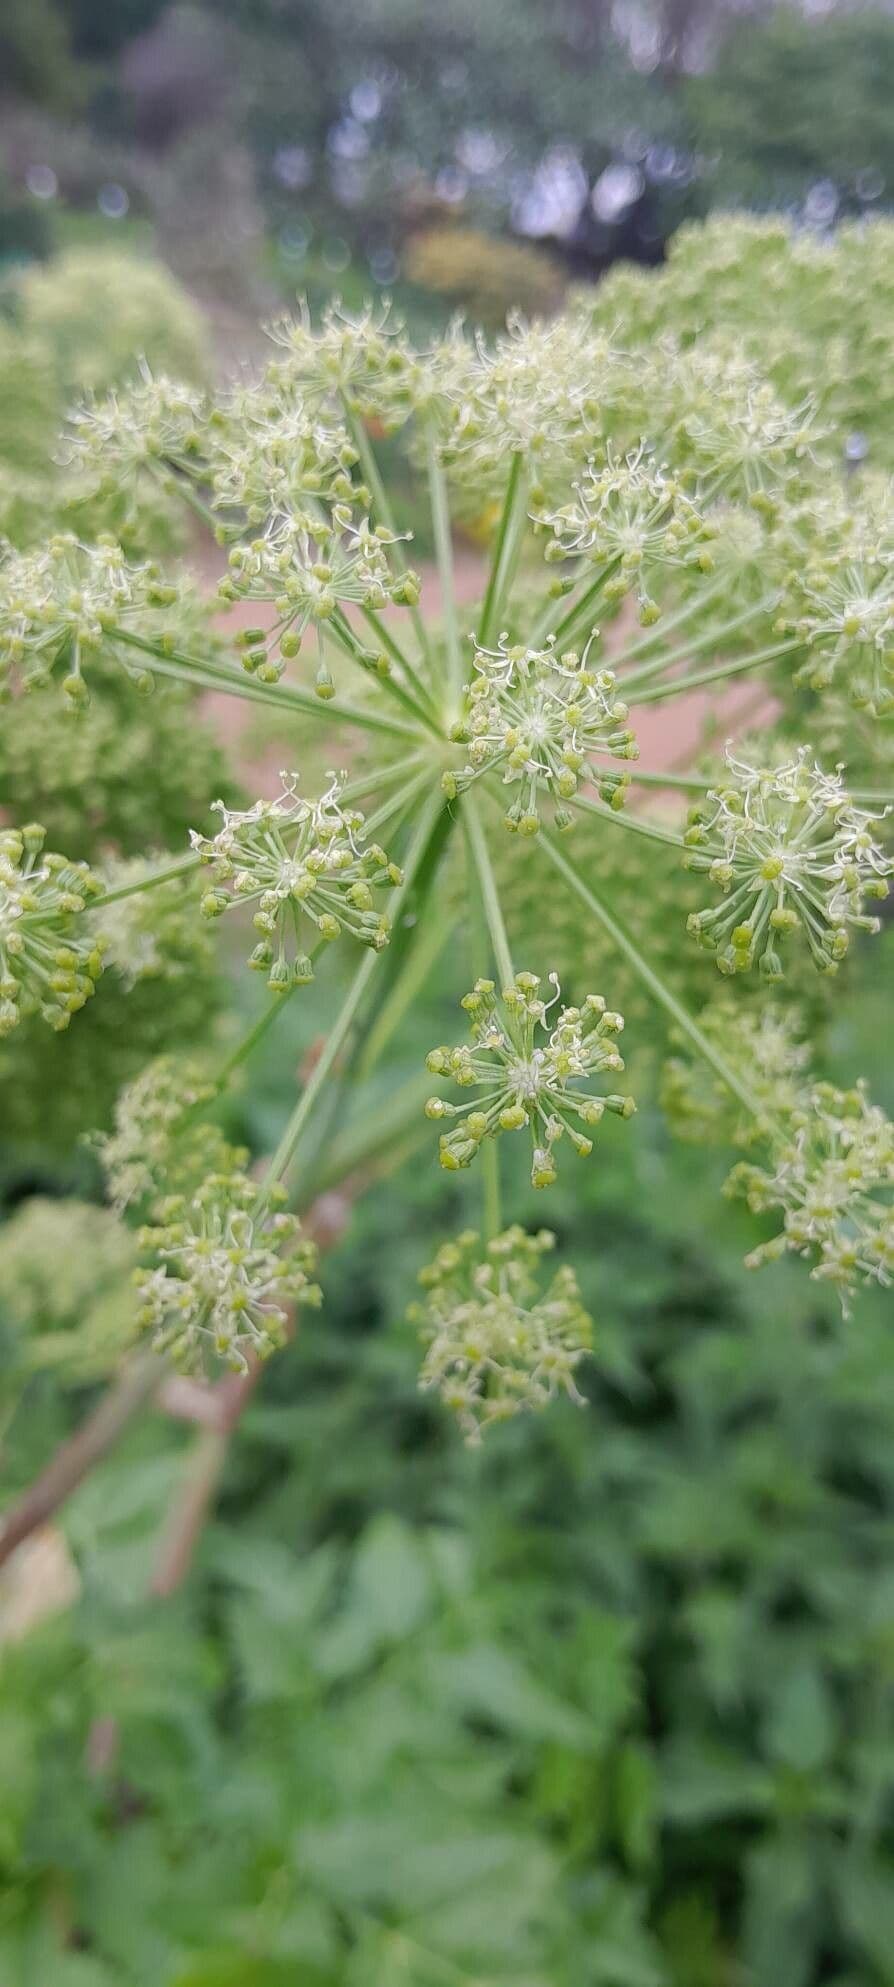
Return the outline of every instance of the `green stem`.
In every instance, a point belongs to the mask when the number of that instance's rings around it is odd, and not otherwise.
[[[424,753],[409,754],[406,759],[402,759],[383,769],[371,768],[367,773],[348,783],[339,791],[339,803],[350,803],[376,793],[378,789],[388,786],[421,768],[424,762]]]
[[[386,489],[382,479],[369,435],[364,422],[343,401],[344,414],[357,453],[364,480],[370,491],[374,508],[380,521],[394,538],[394,543],[389,549],[400,572],[407,573],[408,566]],[[431,657],[427,630],[418,605],[409,606],[409,611],[422,654],[430,665]]]
[[[600,801],[578,793],[572,800],[573,806],[608,819],[619,826],[646,837],[679,848],[685,847],[682,837],[653,823],[647,822],[640,818],[627,814],[623,808],[616,811]]]
[[[327,624],[330,635],[348,656],[360,666],[368,678],[370,671],[368,654],[341,610],[337,609]],[[434,717],[419,703],[414,695],[391,675],[383,675],[379,680],[384,691],[398,701],[416,723],[421,723],[436,736],[441,735]]]
[[[146,655],[149,672],[184,682],[197,689],[220,690],[235,696],[306,715],[359,726],[366,729],[404,735],[417,735],[417,727],[399,718],[332,701],[326,702],[289,685],[260,683],[247,674],[155,645],[127,630],[117,628],[112,632],[115,640]]]
[[[483,1238],[486,1244],[492,1241],[500,1234],[502,1225],[499,1162],[499,1141],[494,1138],[485,1138],[480,1149],[483,1195]]]
[[[598,896],[567,861],[548,834],[541,833],[540,842],[553,865],[601,924],[612,941],[624,955],[658,1004],[662,1006],[683,1033],[750,1114],[757,1115],[757,1106],[751,1092],[714,1047],[697,1023],[645,959],[634,941],[604,899]]]
[[[698,616],[711,602],[725,591],[727,584],[726,576],[722,576],[703,592],[690,597],[674,614],[662,618],[625,652],[625,660],[636,660],[640,655],[647,654],[668,635]],[[730,630],[742,624],[743,620],[767,612],[774,604],[772,600],[768,599],[747,608],[727,625]],[[725,629],[718,632],[722,640]]]
[[[156,871],[138,880],[116,887],[86,901],[84,905],[84,912],[95,912],[110,904],[172,880],[199,867],[200,859],[197,855],[188,855],[164,869]],[[22,923],[30,926],[54,921],[55,914],[26,918]]]
[[[427,439],[427,461],[432,521],[440,585],[442,619],[444,626],[448,666],[448,678],[452,708],[450,714],[451,720],[458,717],[463,680],[463,673],[455,593],[451,526],[446,481],[438,455],[434,429],[429,428]]]
[[[622,681],[620,686],[626,695],[631,692],[636,707],[674,696],[685,694],[694,689],[752,670],[803,647],[800,638],[794,637],[782,643],[756,653],[710,669],[674,679],[671,683],[659,685],[639,695],[634,686]]]
[[[633,784],[641,784],[663,789],[672,788],[695,792],[704,792],[710,783],[710,777],[702,779],[692,776],[633,770],[630,775]]]
[[[468,792],[463,801],[463,820],[467,837],[467,843],[477,874],[483,907],[497,968],[504,988],[511,985],[515,975],[495,878],[485,835],[476,803]]]
[[[435,713],[431,704],[429,691],[402,647],[378,612],[370,607],[364,605],[361,612],[382,647],[403,672],[413,686],[417,696],[421,713],[423,709],[428,712],[430,722],[436,723]]]
[[[729,636],[765,610],[748,608],[741,614],[718,627],[713,625],[700,636],[660,655],[629,676],[622,676],[625,693],[680,662],[687,662],[708,649],[719,651]],[[617,658],[619,666],[625,665],[636,654],[636,650],[626,650]],[[667,629],[661,630],[659,622],[657,632],[667,633]]]
[[[524,505],[526,485],[523,476],[523,454],[516,449],[512,454],[503,508],[493,551],[488,582],[476,639],[480,647],[486,648],[493,635],[507,585],[513,569],[525,523]]]
[[[599,596],[620,565],[621,554],[611,559],[585,590],[579,601],[570,608],[555,626],[554,637],[556,648],[568,641],[576,632],[580,623],[588,619]]]
[[[279,1179],[289,1166],[317,1100],[349,1035],[367,987],[381,955],[375,951],[369,951],[362,960],[316,1065],[288,1120],[278,1145],[269,1163],[264,1182],[266,1188]],[[432,796],[422,813],[405,861],[403,882],[397,887],[392,900],[395,918],[409,892],[417,869],[427,848],[436,819],[445,802],[439,793]]]

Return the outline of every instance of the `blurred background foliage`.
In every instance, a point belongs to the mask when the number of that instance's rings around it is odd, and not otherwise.
[[[218,0],[214,7],[135,0],[110,8],[94,0],[13,0],[1,22],[0,256],[27,257],[73,239],[149,234],[187,281],[231,311],[299,286],[387,286],[423,310],[432,291],[447,305],[492,312],[518,301],[556,302],[559,271],[594,276],[618,255],[655,263],[674,228],[720,203],[787,209],[819,225],[889,205],[894,193],[894,20],[886,9],[772,7],[758,0],[505,0],[447,0],[435,10],[397,0]],[[485,272],[486,244],[505,240],[541,246],[548,255],[541,271],[493,251]]]
[[[402,1315],[408,1288],[444,1233],[444,1185],[412,1158],[358,1201],[325,1266],[326,1306],[268,1372],[227,1454],[220,1499],[188,1586],[167,1600],[151,1595],[160,1537],[196,1463],[193,1431],[146,1416],[72,1503],[0,1593],[0,1980],[11,1987],[684,1987],[888,1987],[894,1980],[894,1388],[886,1304],[867,1297],[846,1329],[824,1291],[786,1263],[751,1281],[739,1264],[754,1224],[718,1197],[725,1156],[677,1146],[649,1102],[606,1164],[578,1170],[550,1207],[597,1324],[584,1413],[565,1405],[469,1454],[416,1385],[418,1349]],[[680,336],[709,261],[717,314],[691,331],[741,335],[780,378],[816,362],[841,431],[869,432],[879,462],[891,454],[890,369],[879,362],[889,272],[881,256],[866,295],[817,285],[827,319],[803,302],[824,229],[891,204],[894,21],[886,14],[724,8],[706,0],[611,9],[600,0],[446,0],[434,11],[409,0],[226,0],[204,11],[145,0],[30,0],[0,22],[4,175],[0,195],[0,532],[26,545],[55,525],[118,529],[113,500],[50,463],[61,418],[79,388],[114,386],[137,359],[196,380],[251,356],[256,312],[282,295],[391,291],[421,331],[460,308],[495,325],[511,306],[551,311],[573,278],[576,304],[648,340],[669,303]],[[192,1045],[218,1025],[223,974],[176,883],[165,891],[165,945],[131,987],[113,965],[69,1040],[25,1038],[0,1055],[0,1442],[6,1495],[26,1483],[86,1410],[132,1334],[128,1252],[105,1210],[80,1125],[107,1123],[115,1092],[160,1046]],[[73,855],[135,859],[175,842],[232,783],[209,711],[175,685],[145,700],[118,677],[78,724],[28,707],[0,729],[0,811],[21,795]],[[862,1067],[878,1100],[894,1109],[884,1015],[892,932],[850,967],[850,999],[825,1029],[825,1072],[836,1081]],[[799,282],[775,301],[767,340],[763,236],[683,229],[660,276],[619,268],[597,289],[583,285],[618,258],[659,261],[669,232],[721,201],[781,210],[808,228]],[[228,1134],[267,1150],[283,1122],[283,1067],[296,1066],[328,999],[324,975],[299,1016],[289,1010],[226,1110]],[[442,959],[404,1034],[404,1079],[453,1021],[459,987]],[[661,867],[652,848],[640,874],[641,933],[662,950]],[[544,942],[544,889],[532,862],[511,913]],[[632,1040],[635,1086],[648,1100],[664,1043],[650,1018],[648,1059]],[[613,963],[585,959],[645,1036]],[[227,999],[252,1020],[252,986],[235,974]],[[477,1218],[460,1181],[451,1214]],[[542,1217],[518,1180],[519,1218]],[[176,529],[159,498],[159,542]]]

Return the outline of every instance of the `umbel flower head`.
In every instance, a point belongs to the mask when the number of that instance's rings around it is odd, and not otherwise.
[[[275,514],[262,536],[231,548],[228,573],[218,588],[223,599],[274,602],[277,619],[272,635],[279,643],[279,657],[273,655],[270,634],[263,629],[243,631],[243,668],[267,681],[278,679],[286,660],[297,653],[307,626],[326,627],[346,603],[377,610],[392,602],[416,604],[420,586],[416,574],[392,572],[386,553],[397,537],[384,526],[371,527],[367,520],[355,521],[347,508],[337,507],[330,521]],[[358,650],[371,667],[387,669],[387,658]]]
[[[616,601],[631,592],[637,600],[641,621],[648,625],[658,619],[659,609],[650,589],[652,580],[662,569],[685,568],[708,570],[711,564],[704,520],[669,472],[649,460],[642,446],[621,460],[610,448],[604,465],[591,464],[575,491],[573,500],[546,519],[553,536],[545,556],[554,561],[583,556],[606,571],[603,598]]]
[[[191,831],[192,845],[214,870],[215,883],[202,900],[203,915],[214,918],[238,903],[256,904],[253,923],[262,936],[248,959],[253,969],[266,972],[270,988],[278,993],[313,979],[312,962],[301,946],[303,919],[313,926],[319,939],[334,940],[343,930],[363,944],[381,950],[389,936],[388,918],[374,907],[374,886],[400,884],[403,874],[376,843],[362,844],[363,815],[339,805],[340,777],[330,776],[331,784],[319,799],[306,801],[296,794],[297,775],[282,774],[285,789],[274,801],[259,800],[245,813],[228,809],[222,801],[214,804],[223,817],[223,826],[213,838]]]
[[[887,544],[864,548],[855,556],[847,551],[811,563],[803,576],[794,579],[795,610],[779,624],[803,638],[809,655],[796,677],[819,691],[840,680],[853,704],[880,718],[894,712],[894,562],[889,531]]]
[[[264,1359],[285,1341],[290,1304],[318,1305],[322,1295],[312,1278],[316,1265],[315,1245],[303,1235],[298,1217],[283,1210],[284,1190],[277,1187],[262,1193],[255,1182],[239,1172],[208,1175],[191,1197],[167,1202],[159,1225],[142,1230],[140,1244],[151,1257],[150,1266],[138,1273],[139,1324],[151,1334],[156,1349],[168,1351],[183,1367],[200,1367],[210,1351],[236,1371],[246,1371],[248,1353]]]
[[[626,781],[622,774],[592,765],[595,753],[629,761],[639,757],[634,734],[626,725],[628,708],[615,694],[615,678],[609,670],[588,667],[588,650],[557,653],[551,643],[540,651],[507,644],[504,638],[496,651],[477,650],[465,715],[452,735],[469,746],[467,764],[460,772],[447,771],[442,782],[448,793],[463,791],[476,778],[493,767],[502,767],[504,783],[518,789],[505,817],[507,827],[522,834],[535,834],[541,826],[540,797],[545,792],[558,804],[557,825],[567,826],[571,818],[564,803],[574,796],[582,778],[595,781],[604,800],[617,807],[623,803]]]
[[[26,688],[45,681],[61,670],[61,688],[74,707],[85,703],[89,694],[83,671],[83,664],[120,630],[139,627],[150,610],[170,607],[179,597],[179,588],[162,582],[153,564],[130,566],[119,544],[106,536],[86,548],[71,534],[58,534],[45,547],[33,552],[10,552],[0,566],[0,679],[16,670]],[[142,687],[148,680],[126,651],[118,657]]]
[[[781,1008],[764,1000],[751,1010],[726,990],[698,1015],[699,1030],[748,1090],[753,1109],[745,1111],[705,1059],[687,1053],[670,1057],[662,1072],[661,1103],[676,1136],[699,1143],[730,1136],[738,1146],[751,1147],[766,1137],[778,1118],[789,1118],[802,1104],[811,1051],[805,1039],[805,1018],[796,1007]]]
[[[889,1284],[894,1266],[894,1207],[890,1198],[894,1182],[894,1127],[883,1111],[869,1102],[863,1085],[845,1092],[824,1083],[813,1086],[775,1141],[769,1166],[765,1169],[742,1162],[731,1174],[726,1191],[744,1195],[754,1213],[783,1209],[782,1231],[745,1258],[749,1267],[757,1267],[792,1250],[815,1259],[811,1275],[837,1284],[845,1310],[851,1293],[861,1281]]]
[[[146,475],[163,482],[171,472],[193,474],[202,449],[202,432],[206,414],[203,394],[194,387],[153,373],[143,360],[139,378],[124,388],[85,401],[70,414],[66,443],[67,463],[99,486],[128,484]]]
[[[555,1237],[546,1229],[532,1236],[516,1224],[482,1247],[478,1234],[467,1230],[442,1248],[420,1277],[426,1296],[408,1312],[427,1348],[420,1375],[420,1387],[437,1389],[445,1405],[455,1413],[469,1443],[478,1443],[486,1427],[522,1412],[542,1409],[562,1391],[583,1405],[574,1380],[575,1370],[590,1348],[593,1324],[582,1303],[576,1277],[569,1266],[560,1266],[541,1289],[541,1258],[553,1249]]]
[[[557,1178],[552,1149],[565,1133],[580,1156],[592,1152],[592,1139],[585,1133],[600,1123],[606,1109],[626,1118],[636,1109],[630,1096],[581,1091],[573,1086],[596,1075],[620,1073],[625,1067],[615,1042],[624,1025],[621,1015],[608,1011],[601,995],[589,994],[581,1007],[563,1007],[551,1029],[548,1016],[561,995],[557,975],[549,975],[554,998],[547,1004],[540,995],[540,979],[532,973],[522,971],[498,998],[492,980],[480,979],[461,1003],[471,1018],[472,1046],[438,1047],[426,1059],[428,1069],[464,1088],[482,1091],[477,1108],[463,1114],[465,1108],[432,1096],[425,1109],[431,1119],[459,1119],[440,1139],[440,1162],[448,1171],[469,1166],[484,1139],[529,1127],[532,1141],[532,1185],[549,1186]]]
[[[54,1030],[64,1030],[92,993],[102,968],[102,941],[83,928],[73,930],[72,921],[103,889],[86,864],[72,862],[62,855],[44,851],[45,831],[39,824],[27,824],[23,829],[0,832],[0,1037],[8,1035],[25,1013],[38,1011]]]
[[[791,761],[768,769],[753,766],[726,751],[730,779],[689,814],[686,867],[705,873],[724,895],[720,906],[691,914],[687,927],[702,945],[715,952],[719,969],[727,974],[749,969],[757,959],[764,975],[772,981],[782,976],[779,942],[800,928],[818,969],[833,970],[849,948],[849,928],[878,931],[878,919],[863,914],[864,900],[885,898],[891,865],[872,837],[877,817],[851,805],[839,774],[825,774],[803,747]]]

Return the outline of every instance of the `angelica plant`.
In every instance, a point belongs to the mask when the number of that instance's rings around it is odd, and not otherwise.
[[[829,1097],[800,1042],[794,1066],[774,984],[785,967],[798,992],[815,968],[839,968],[834,998],[846,1000],[848,944],[873,940],[887,885],[887,746],[874,747],[889,716],[887,598],[894,579],[891,494],[847,482],[826,400],[763,370],[754,344],[674,338],[673,322],[649,345],[577,312],[549,326],[514,324],[492,343],[456,328],[420,352],[386,309],[353,319],[334,306],[317,328],[304,310],[274,326],[274,357],[255,381],[208,399],[150,375],[77,413],[71,446],[79,461],[133,486],[153,478],[214,530],[222,552],[218,608],[241,611],[236,636],[211,637],[184,579],[115,545],[64,538],[0,565],[0,642],[12,725],[39,700],[68,702],[73,731],[119,669],[118,708],[134,712],[155,684],[226,693],[262,708],[290,767],[276,798],[228,799],[132,872],[119,868],[80,906],[66,871],[66,1017],[90,977],[78,946],[127,948],[126,897],[139,892],[141,946],[156,883],[204,873],[203,915],[213,925],[253,921],[249,963],[266,977],[270,1005],[224,1058],[212,1037],[196,1070],[162,1059],[128,1090],[101,1148],[113,1203],[141,1217],[140,1319],[155,1346],[188,1366],[248,1369],[284,1341],[292,1307],[317,1300],[312,1250],[288,1194],[307,1210],[316,1177],[331,1185],[389,1142],[398,1157],[429,1116],[441,1125],[441,1165],[481,1179],[481,1240],[447,1241],[428,1280],[422,1377],[457,1411],[466,1435],[574,1386],[588,1331],[570,1264],[538,1295],[536,1265],[546,1245],[503,1215],[517,1131],[529,1147],[532,1184],[548,1192],[562,1144],[609,1167],[639,1082],[621,1083],[621,1006],[634,1013],[633,1055],[670,1030],[687,1063],[702,1067],[700,1121],[711,1127],[722,1094],[749,1149],[751,1206],[784,1209],[784,1246],[806,1251],[847,1296],[860,1279],[889,1279],[889,1132],[877,1106]],[[252,1173],[215,1126],[215,1102],[308,983],[325,944],[336,981],[327,1034],[304,1066],[278,1145]],[[395,1084],[393,1104],[340,1113],[351,1084],[385,1059],[434,962],[449,955],[451,980],[463,971],[471,1039],[427,1056],[448,1095]],[[646,764],[647,707],[700,692],[711,721],[689,770]],[[384,431],[402,453],[437,554],[437,608],[412,564],[412,535],[398,532],[377,444]],[[721,749],[736,721],[724,698],[741,676],[778,711],[774,738]],[[490,535],[479,600],[466,604],[454,580],[453,527],[472,514]],[[846,750],[820,755],[822,736],[861,741],[852,781]],[[710,1009],[715,960],[730,978],[724,1008]],[[57,905],[23,907],[50,934]]]

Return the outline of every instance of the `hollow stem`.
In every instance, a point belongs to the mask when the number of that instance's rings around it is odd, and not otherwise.
[[[634,941],[603,896],[596,894],[561,853],[550,835],[541,833],[541,844],[554,867],[601,925],[617,948],[622,952],[654,999],[671,1017],[677,1026],[751,1115],[757,1115],[757,1105],[748,1088],[713,1045],[688,1011],[649,964]]]

